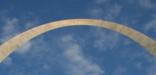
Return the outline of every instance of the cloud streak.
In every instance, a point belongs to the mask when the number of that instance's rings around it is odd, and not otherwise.
[[[63,40],[67,47],[66,48],[64,53],[65,57],[69,60],[67,61],[70,61],[70,65],[69,63],[67,68],[69,71],[68,70],[67,74],[72,75],[101,75],[105,72],[100,68],[101,67],[97,65],[99,64],[96,64],[86,58],[83,54],[81,50],[82,50],[79,44],[73,42],[74,40],[72,36],[70,35],[66,36],[64,36],[62,40]]]
[[[143,7],[149,9],[155,9],[156,7],[156,3],[155,3],[151,0],[138,0],[138,3]]]
[[[117,48],[118,45],[116,45],[120,43],[119,42],[121,43],[120,36],[119,34],[112,31],[107,31],[103,29],[99,28],[96,29],[92,31],[94,32],[90,32],[96,34],[92,36],[96,37],[95,38],[95,40],[93,42],[93,47],[94,47],[103,51],[113,50],[113,49]],[[126,42],[128,41],[123,41]]]
[[[89,13],[91,17],[96,18],[104,19],[108,20],[112,20],[119,16],[122,9],[122,7],[120,5],[116,4],[110,4],[106,3],[109,1],[107,0],[95,0],[95,2],[93,6],[94,7],[89,7],[89,8],[87,12],[87,15]],[[105,5],[103,6],[99,4],[101,4]]]
[[[156,16],[153,16],[152,20],[151,20],[145,24],[144,28],[144,32],[145,31],[147,32],[151,30],[156,31]]]

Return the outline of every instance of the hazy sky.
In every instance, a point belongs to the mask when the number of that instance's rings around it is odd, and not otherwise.
[[[54,30],[46,33],[33,39],[18,49],[12,54],[2,63],[0,65],[0,75],[156,75],[156,58],[150,54],[141,46],[129,38],[111,30],[94,27],[86,26],[79,26],[75,27],[68,27]],[[29,29],[43,24],[59,20],[68,19],[79,18],[100,19],[117,23],[126,25],[143,33],[156,40],[156,0],[0,0],[0,43],[2,43],[16,35]]]

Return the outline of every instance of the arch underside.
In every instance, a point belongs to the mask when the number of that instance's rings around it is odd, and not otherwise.
[[[18,48],[25,43],[33,38],[38,36],[42,34],[51,30],[53,30],[59,28],[70,26],[75,26],[79,25],[84,26],[84,25],[100,27],[109,29],[120,33],[128,37],[136,42],[147,50],[153,55],[156,56],[156,41],[155,41],[142,33],[139,32],[133,29],[123,25],[109,22],[101,20],[91,19],[70,19],[66,20],[63,20],[49,23],[45,24],[39,26],[26,31],[18,35],[3,43],[0,47],[0,62],[1,62],[8,56]]]

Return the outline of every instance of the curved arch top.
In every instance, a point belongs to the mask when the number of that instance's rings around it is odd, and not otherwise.
[[[142,46],[152,54],[155,56],[156,56],[156,41],[155,41],[142,33],[139,32],[133,29],[123,25],[114,23],[101,20],[91,19],[70,19],[66,20],[63,20],[50,23],[44,24],[39,26],[26,31],[12,38],[4,43],[0,46],[0,62],[1,62],[10,54],[16,49],[22,45],[23,44],[35,37],[36,37],[42,34],[51,30],[63,27],[70,26],[84,25],[95,26],[109,29],[120,33],[126,36],[135,41]]]

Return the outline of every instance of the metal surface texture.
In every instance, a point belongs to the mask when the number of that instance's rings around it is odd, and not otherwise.
[[[18,48],[23,45],[23,44],[27,42],[35,37],[36,37],[42,34],[51,30],[52,30],[64,27],[73,26],[93,26],[100,27],[108,29],[121,33],[121,34],[126,36],[133,40],[150,52],[152,55],[156,56],[156,41],[145,35],[144,34],[137,31],[131,28],[124,25],[114,23],[106,21],[94,19],[69,19],[65,20],[57,21],[45,24],[39,26],[28,30],[14,37],[7,41],[2,44],[1,43],[0,50],[0,62],[1,62],[12,53]]]

